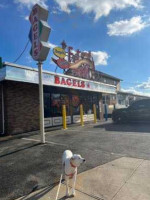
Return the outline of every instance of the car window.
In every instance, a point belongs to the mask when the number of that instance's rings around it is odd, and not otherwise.
[[[141,102],[136,102],[131,105],[130,107],[133,109],[147,108],[148,110],[150,107],[150,102],[148,101],[139,101]]]

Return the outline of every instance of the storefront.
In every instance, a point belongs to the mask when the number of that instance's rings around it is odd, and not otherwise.
[[[97,109],[97,115],[98,119],[100,119],[99,106],[99,100],[101,99],[101,95],[99,93],[87,91],[68,89],[64,88],[62,91],[62,88],[50,87],[44,87],[44,104],[45,122],[45,126],[52,126],[61,125],[62,123],[62,105],[65,104],[66,106],[67,122],[68,124],[81,122],[80,121],[80,110],[79,108],[81,103],[83,105],[84,119],[84,121],[89,121],[93,120],[93,104],[95,104]]]
[[[79,105],[82,104],[84,112],[84,121],[89,121],[93,120],[93,104],[96,104],[97,114],[97,118],[101,120],[102,108],[102,94],[116,94],[117,88],[117,84],[112,85],[107,83],[99,82],[71,76],[65,74],[61,74],[44,71],[43,73],[44,95],[44,107],[45,123],[45,127],[58,126],[62,125],[62,105],[65,104],[67,112],[67,124],[75,123],[79,123],[80,121]],[[2,133],[11,134],[26,132],[35,130],[39,129],[39,102],[38,79],[38,73],[37,69],[31,68],[10,63],[4,63],[4,67],[0,69],[0,86],[1,84],[0,99],[1,106],[0,115],[1,119],[4,119],[0,125],[0,129]],[[114,80],[119,82],[119,79],[114,79],[116,78],[108,76],[108,78]],[[107,76],[105,73],[106,78],[107,80]]]

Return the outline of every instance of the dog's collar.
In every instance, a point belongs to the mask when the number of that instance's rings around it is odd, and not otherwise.
[[[76,166],[72,164],[71,160],[70,163],[71,167],[76,168]]]
[[[72,179],[75,173],[76,172],[69,174],[67,174],[65,173],[66,176],[69,176],[70,179]]]

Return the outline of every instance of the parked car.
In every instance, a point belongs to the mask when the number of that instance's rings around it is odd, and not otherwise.
[[[133,103],[132,104],[132,105],[127,108],[119,109],[114,110],[112,114],[112,119],[115,123],[136,122],[150,122],[150,99],[145,99],[137,101]]]

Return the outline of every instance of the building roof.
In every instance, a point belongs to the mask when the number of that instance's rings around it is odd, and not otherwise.
[[[56,73],[43,70],[43,83],[44,85],[53,86],[59,87],[66,88],[76,89],[89,91],[112,94],[116,94],[116,91],[117,87],[113,85],[99,82],[94,81],[80,78]],[[22,66],[17,64],[5,62],[3,65],[4,67],[0,69],[0,81],[7,80],[18,81],[22,82],[33,83],[38,84],[39,82],[38,73],[38,69],[25,66]],[[60,81],[56,81],[56,77],[59,77]],[[81,83],[82,81],[83,85]]]
[[[149,97],[150,99],[150,95],[143,94],[139,94],[135,92],[136,93],[132,92],[134,93],[130,92],[120,90],[116,92],[120,94],[125,94],[134,96],[145,97]]]
[[[118,81],[122,81],[122,79],[120,79],[111,75],[104,73],[100,71],[97,71],[96,69],[96,73],[98,73],[102,75],[103,76],[113,79]]]

